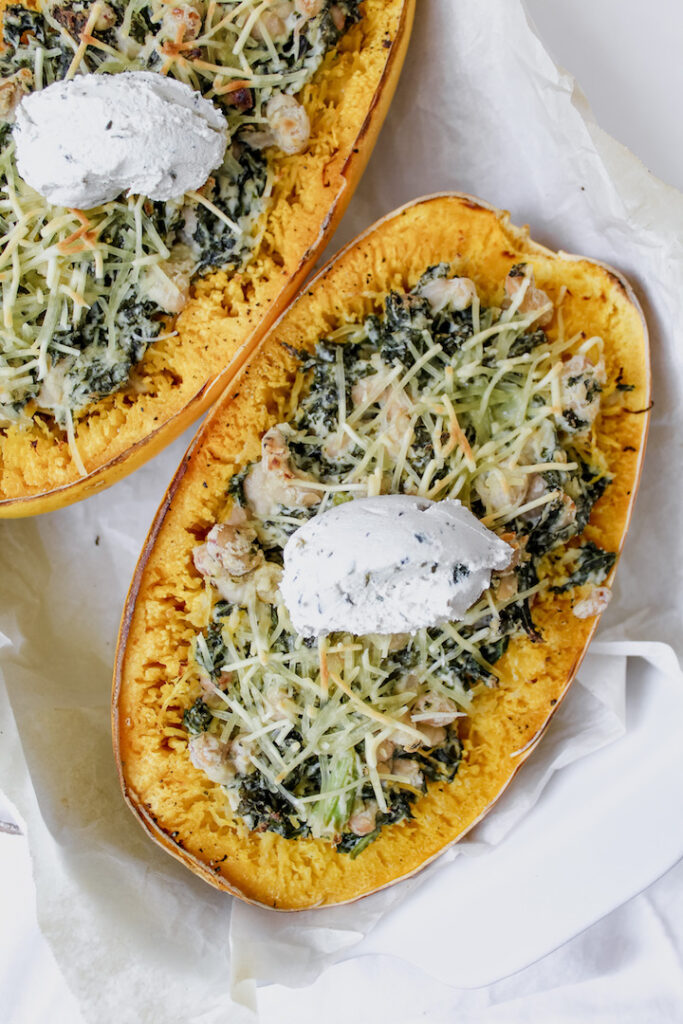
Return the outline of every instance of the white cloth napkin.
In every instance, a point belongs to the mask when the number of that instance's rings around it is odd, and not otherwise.
[[[31,844],[40,924],[88,1021],[181,1023],[238,1020],[228,992],[231,954],[235,996],[247,1007],[255,1003],[255,982],[311,983],[321,968],[341,958],[390,909],[392,923],[419,942],[419,898],[401,904],[425,876],[346,908],[294,916],[271,915],[218,895],[150,843],[120,800],[111,752],[107,706],[117,622],[139,547],[156,505],[184,449],[180,441],[130,479],[81,505],[29,522],[3,523],[0,556],[0,781],[19,811]],[[551,773],[622,735],[626,658],[638,654],[659,659],[664,672],[677,673],[681,647],[680,610],[683,593],[682,534],[675,528],[681,505],[681,483],[676,471],[683,431],[683,337],[683,196],[651,178],[639,163],[595,126],[570,78],[556,68],[528,26],[520,0],[419,0],[414,36],[403,78],[379,144],[334,244],[335,248],[390,209],[421,194],[454,187],[510,209],[515,223],[529,222],[538,241],[607,260],[630,276],[645,304],[653,340],[655,407],[642,490],[612,601],[599,636],[610,648],[596,646],[589,662],[539,750],[477,835],[477,843],[498,843],[535,803]],[[447,880],[453,854],[432,866]]]

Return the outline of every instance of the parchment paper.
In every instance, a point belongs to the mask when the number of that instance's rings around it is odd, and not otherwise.
[[[0,780],[31,843],[40,924],[88,1022],[189,1024],[254,1019],[255,981],[304,985],[353,946],[385,912],[418,941],[420,932],[402,917],[401,899],[420,878],[348,907],[293,916],[257,911],[216,893],[148,841],[120,798],[110,750],[109,691],[117,623],[136,556],[154,511],[190,435],[124,482],[80,505],[31,521],[2,523],[0,533]],[[652,178],[630,154],[598,129],[570,77],[556,68],[527,23],[520,0],[418,0],[416,26],[403,78],[375,154],[334,243],[334,249],[398,204],[437,190],[462,189],[512,211],[514,223],[529,222],[537,241],[606,260],[630,276],[645,306],[652,337],[655,407],[642,490],[612,601],[580,677],[542,744],[496,809],[460,851],[479,854],[509,831],[540,795],[550,773],[621,736],[627,657],[645,656],[667,673],[679,673],[683,588],[680,467],[683,441],[683,196]],[[448,885],[459,867],[452,853],[432,866]]]

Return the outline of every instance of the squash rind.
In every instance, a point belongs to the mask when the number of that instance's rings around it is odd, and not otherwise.
[[[379,221],[337,255],[271,330],[251,363],[236,380],[190,446],[160,508],[141,555],[124,612],[118,646],[113,699],[114,745],[124,797],[149,834],[202,878],[244,900],[279,909],[302,909],[351,901],[417,872],[470,830],[493,805],[536,746],[572,682],[598,622],[571,616],[571,595],[559,595],[540,603],[535,614],[547,637],[543,646],[516,639],[500,664],[507,672],[503,687],[478,696],[472,721],[481,743],[473,743],[453,784],[433,788],[416,806],[416,820],[391,826],[355,861],[333,852],[325,843],[201,827],[198,836],[178,831],[172,803],[193,797],[209,820],[212,790],[183,756],[182,743],[163,752],[154,731],[164,674],[142,678],[152,656],[167,670],[179,659],[177,645],[196,625],[188,555],[198,536],[215,518],[233,464],[258,455],[258,435],[277,418],[277,387],[286,387],[280,342],[303,337],[314,342],[325,324],[350,306],[355,314],[364,304],[363,287],[382,292],[417,276],[431,263],[449,260],[473,278],[483,292],[501,282],[506,268],[523,257],[533,263],[539,285],[552,291],[569,281],[576,293],[568,301],[569,318],[603,328],[609,372],[624,364],[629,382],[635,385],[626,410],[610,418],[603,433],[620,444],[614,455],[616,478],[594,510],[587,534],[611,550],[622,550],[642,464],[648,418],[650,392],[647,332],[637,299],[621,275],[600,263],[551,251],[529,240],[527,232],[510,226],[508,215],[466,195],[450,193],[417,201]],[[166,634],[159,626],[159,612],[174,602],[180,606]],[[173,648],[162,652],[158,642],[166,636]],[[580,287],[595,301],[583,304]],[[271,409],[263,408],[266,397],[271,396]]]
[[[112,420],[102,452],[81,451],[89,473],[80,478],[71,460],[66,442],[31,428],[11,432],[12,457],[3,461],[3,445],[0,440],[0,518],[16,518],[52,511],[100,492],[142,465],[176,438],[214,403],[248,359],[264,334],[290,303],[338,225],[367,164],[393,96],[407,50],[415,11],[415,0],[366,0],[363,19],[355,29],[366,33],[364,46],[355,59],[361,60],[366,45],[376,84],[369,102],[362,109],[362,118],[350,117],[343,145],[335,151],[333,141],[324,136],[318,143],[331,146],[331,159],[321,167],[324,200],[312,196],[316,214],[296,255],[296,265],[287,269],[281,288],[266,298],[266,314],[252,316],[246,301],[238,337],[227,338],[225,355],[208,375],[195,367],[195,382],[177,409],[155,408],[142,418],[143,426],[126,441],[117,424],[126,418],[125,403],[129,397],[125,389],[94,404],[80,423],[102,421],[104,431],[108,415]],[[206,309],[205,322],[196,329],[195,345],[211,337],[213,320],[225,302],[232,309],[226,285],[237,288],[218,271],[198,283],[198,295],[181,315],[181,324],[202,317],[202,304]],[[160,374],[167,359],[169,372],[183,371],[182,358],[175,366],[168,342],[152,345],[142,365],[153,363]],[[64,482],[46,485],[44,477],[49,473],[65,477]],[[318,72],[314,83],[327,73],[329,59]],[[280,273],[274,262],[271,267],[273,282]],[[319,191],[319,181],[311,179],[307,184]],[[293,159],[305,166],[306,154],[302,155]],[[162,421],[155,428],[153,413]]]

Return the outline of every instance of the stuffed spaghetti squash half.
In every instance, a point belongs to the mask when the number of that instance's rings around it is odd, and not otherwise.
[[[646,328],[635,296],[619,274],[593,261],[546,250],[510,224],[507,215],[465,195],[449,194],[420,200],[385,218],[336,256],[279,321],[196,437],[168,491],[142,553],[121,624],[113,699],[114,745],[125,799],[150,835],[205,880],[248,900],[284,911],[352,901],[416,872],[465,833],[487,812],[533,749],[574,677],[604,607],[633,506],[646,437],[650,386]],[[392,635],[332,633],[314,639],[295,633],[280,588],[283,546],[298,527],[344,503],[388,493],[457,500],[510,546],[512,558],[459,621]],[[305,585],[314,591],[326,571],[323,557]]]
[[[209,407],[295,293],[339,221],[370,154],[397,82],[410,34],[415,0],[189,0],[174,6],[162,0],[44,0],[26,5],[3,3],[3,44],[0,54],[0,205],[3,318],[0,328],[0,516],[24,516],[63,506],[109,485],[151,457]],[[126,194],[87,211],[51,205],[18,174],[13,127],[23,97],[60,81],[67,84],[82,75],[115,75],[133,70],[171,76],[210,100],[227,121],[228,144],[224,158],[202,187],[166,202]]]

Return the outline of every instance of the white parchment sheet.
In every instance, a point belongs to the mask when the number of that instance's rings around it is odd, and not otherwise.
[[[356,943],[382,914],[390,912],[400,921],[402,897],[420,883],[420,878],[348,907],[293,916],[253,910],[211,890],[149,841],[121,800],[111,752],[108,699],[118,619],[136,556],[161,495],[187,443],[187,436],[125,482],[83,504],[33,520],[0,525],[0,780],[27,830],[33,857],[40,924],[88,1022],[200,1024],[253,1018],[244,1005],[254,1001],[254,979],[304,985]],[[553,247],[604,259],[629,275],[643,302],[651,329],[655,407],[641,493],[612,601],[593,651],[540,749],[521,772],[511,790],[475,835],[476,848],[500,841],[536,800],[551,772],[622,735],[627,656],[646,656],[668,674],[677,674],[683,639],[682,481],[683,424],[683,196],[652,178],[634,157],[598,129],[570,77],[556,68],[526,21],[521,0],[418,0],[414,37],[396,99],[368,170],[334,243],[335,249],[380,216],[416,196],[447,189],[464,190],[511,211],[514,223],[530,223],[534,238]],[[458,866],[451,854],[433,867],[449,886]],[[231,968],[233,991],[243,1007],[230,1003]]]

